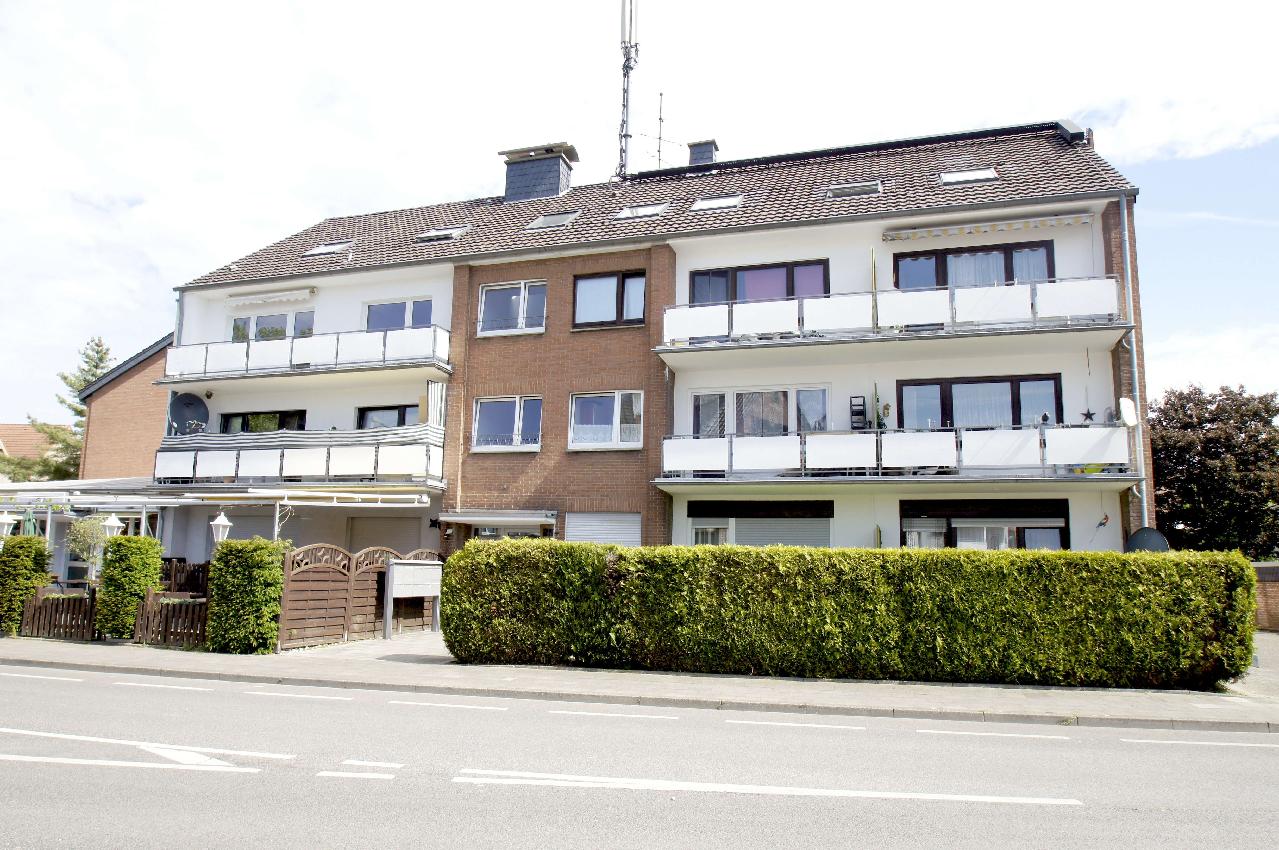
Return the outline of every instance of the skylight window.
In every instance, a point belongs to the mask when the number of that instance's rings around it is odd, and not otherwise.
[[[353,245],[353,240],[348,239],[325,243],[315,246],[303,254],[304,257],[328,255],[341,253],[347,250]]]
[[[994,167],[955,171],[943,172],[939,175],[940,184],[947,185],[993,181],[999,179],[999,175]]]
[[[553,229],[567,226],[579,215],[580,211],[570,211],[566,212],[554,213],[540,216],[529,224],[525,229],[530,230]]]
[[[415,241],[420,242],[431,242],[446,241],[458,238],[469,229],[468,226],[457,226],[453,227],[435,228],[422,232],[415,237]]]
[[[741,194],[698,198],[690,207],[690,211],[707,211],[740,207],[745,197]]]
[[[877,180],[834,184],[828,187],[826,194],[827,199],[837,199],[877,194],[881,192],[881,183]]]
[[[669,206],[669,203],[660,203],[658,204],[652,204],[628,206],[621,208],[615,217],[618,219],[633,219],[655,217],[664,214]]]

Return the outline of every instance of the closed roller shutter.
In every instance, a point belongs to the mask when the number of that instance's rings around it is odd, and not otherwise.
[[[565,541],[610,543],[628,546],[641,546],[641,518],[639,513],[567,513],[565,524]]]
[[[735,523],[734,542],[741,545],[760,546],[779,544],[802,546],[830,547],[830,520],[825,518],[736,518]]]

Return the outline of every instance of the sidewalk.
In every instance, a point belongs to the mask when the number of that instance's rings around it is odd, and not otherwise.
[[[814,680],[547,667],[473,666],[454,664],[438,633],[420,633],[388,641],[370,640],[268,656],[232,656],[151,648],[130,644],[91,644],[23,638],[0,639],[0,663],[97,671],[269,683],[656,706],[935,719],[1279,733],[1279,633],[1257,633],[1257,650],[1264,663],[1227,693],[946,684],[878,681]]]

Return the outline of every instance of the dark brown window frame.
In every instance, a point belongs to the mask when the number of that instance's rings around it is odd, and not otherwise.
[[[966,500],[916,500],[904,499],[899,502],[899,520],[918,518],[945,519],[947,527],[944,533],[946,548],[957,548],[957,532],[951,521],[955,519],[975,519],[1012,517],[1027,519],[1047,519],[1064,521],[1064,525],[1056,528],[1060,531],[1063,552],[1071,549],[1071,529],[1068,499],[1009,499],[995,498]],[[1017,549],[1025,549],[1025,528],[1045,527],[1028,524],[1017,527],[1016,536]],[[900,546],[906,546],[906,531],[904,527],[900,529]]]
[[[419,403],[415,402],[410,404],[392,405],[376,405],[356,408],[356,430],[364,430],[362,424],[365,414],[369,412],[396,410],[398,423],[395,427],[402,427],[409,424],[418,424],[417,422],[409,423],[405,421],[407,408],[419,408],[419,418],[421,413]],[[380,428],[389,426],[376,426]]]
[[[698,269],[690,271],[688,282],[688,305],[704,306],[711,304],[740,303],[737,298],[737,277],[739,273],[779,268],[787,268],[787,299],[795,298],[794,271],[796,267],[820,265],[823,270],[823,295],[830,295],[830,264],[828,258],[805,260],[744,266]],[[728,273],[728,300],[723,302],[693,302],[694,276],[709,273]]]
[[[573,329],[612,327],[624,327],[641,326],[645,323],[647,315],[647,299],[648,291],[646,270],[633,270],[624,272],[575,275],[573,293]],[[615,287],[616,319],[610,321],[590,322],[578,322],[576,313],[577,301],[576,297],[579,281],[585,279],[598,279],[610,277],[615,278]],[[637,277],[644,279],[644,298],[642,306],[643,314],[639,319],[624,319],[625,279]]]
[[[1048,279],[1056,278],[1054,241],[1050,239],[1024,242],[996,244],[900,253],[893,254],[893,283],[895,288],[900,289],[900,260],[931,256],[938,258],[935,264],[935,289],[947,289],[946,258],[953,255],[999,251],[1004,252],[1005,280],[1002,285],[1009,285],[1013,283],[1013,264],[1012,255],[1014,250],[1033,248],[1045,248],[1047,253],[1047,265]]]
[[[306,410],[281,410],[249,411],[222,413],[220,417],[220,433],[225,434],[231,433],[235,434],[250,433],[270,433],[268,432],[251,432],[243,430],[232,432],[227,431],[228,421],[234,417],[244,417],[270,415],[274,415],[282,419],[286,416],[297,416],[299,428],[293,429],[280,428],[276,430],[294,430],[301,431],[305,430],[306,420]]]
[[[1026,381],[1053,381],[1055,396],[1055,415],[1058,423],[1064,422],[1061,373],[1046,374],[1027,374],[975,377],[939,378],[899,380],[896,386],[897,417],[897,428],[903,428],[903,406],[904,388],[910,386],[926,386],[939,385],[941,389],[941,404],[942,428],[953,428],[953,398],[949,389],[957,384],[969,384],[1007,382],[1011,384],[1011,399],[1013,427],[1030,427],[1020,425],[1020,383]]]

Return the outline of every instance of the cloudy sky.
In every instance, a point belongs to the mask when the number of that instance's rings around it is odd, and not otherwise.
[[[570,140],[582,154],[575,182],[605,180],[614,167],[619,96],[617,3],[611,0],[443,3],[403,2],[158,2],[0,0],[0,421],[21,421],[27,413],[60,421],[55,372],[74,367],[77,347],[98,334],[123,358],[171,330],[174,286],[326,217],[501,193],[503,171],[496,150],[554,140]],[[1222,1],[1195,18],[1114,2],[869,4],[812,0],[726,3],[642,0],[640,64],[634,79],[635,168],[656,166],[658,92],[665,92],[665,161],[682,162],[684,141],[715,136],[729,159],[1065,116],[1096,129],[1098,149],[1140,185],[1138,240],[1152,387],[1241,382],[1253,391],[1279,390],[1277,264],[1258,249],[1279,239],[1279,98],[1273,94],[1273,45],[1254,8]]]

